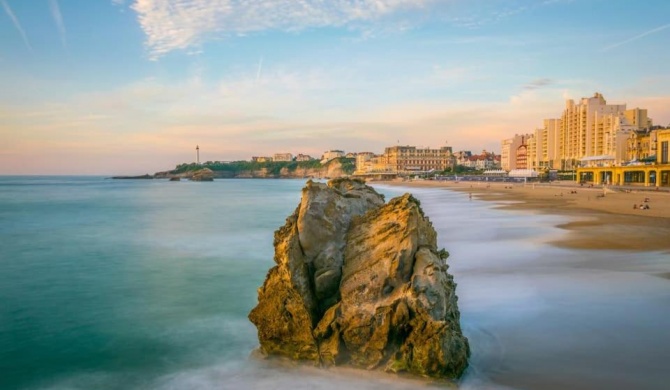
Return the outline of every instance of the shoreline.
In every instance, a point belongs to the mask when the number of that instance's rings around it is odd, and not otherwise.
[[[640,251],[664,251],[670,254],[670,195],[666,192],[644,191],[618,192],[610,191],[604,192],[602,188],[583,187],[572,183],[548,184],[543,183],[523,184],[488,182],[463,182],[418,180],[407,181],[371,182],[387,185],[413,188],[438,188],[460,192],[469,193],[473,199],[496,203],[496,208],[507,210],[519,210],[572,217],[571,221],[556,226],[569,232],[565,237],[549,243],[560,247],[578,249]],[[648,205],[649,209],[632,208],[643,204]]]

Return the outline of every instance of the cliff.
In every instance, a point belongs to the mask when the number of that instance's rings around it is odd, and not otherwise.
[[[323,165],[317,162],[276,162],[258,163],[243,161],[228,163],[207,163],[199,165],[195,164],[181,164],[174,170],[158,172],[154,174],[154,178],[170,178],[175,177],[186,178],[190,178],[196,170],[205,168],[211,169],[215,178],[337,178],[346,176],[352,173],[355,165],[352,159],[341,158],[332,160]]]
[[[415,198],[408,194],[385,203],[382,196],[359,180],[337,179],[324,184],[308,181],[299,206],[275,234],[275,266],[268,272],[265,282],[258,292],[258,304],[249,314],[250,320],[257,326],[261,353],[308,361],[322,365],[347,365],[440,378],[458,378],[467,366],[469,345],[461,330],[453,277],[447,273],[446,251],[437,249],[435,231]]]

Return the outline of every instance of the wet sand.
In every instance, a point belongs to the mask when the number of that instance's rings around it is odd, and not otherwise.
[[[668,381],[667,362],[670,358],[667,347],[670,318],[666,309],[670,295],[668,254],[670,247],[670,193],[650,191],[607,193],[602,198],[603,188],[588,188],[572,185],[532,185],[497,183],[412,181],[384,183],[404,187],[429,187],[461,192],[464,197],[436,196],[440,191],[416,192],[434,203],[425,202],[424,207],[433,218],[439,237],[455,237],[447,247],[452,253],[450,268],[458,283],[459,304],[464,328],[473,348],[470,374],[465,379],[480,376],[493,382],[462,386],[468,389],[544,389],[549,390],[580,389],[666,389]],[[495,213],[496,219],[481,211],[486,204],[506,210],[505,214]],[[553,228],[556,224],[568,234],[544,234],[542,228]],[[557,215],[565,218],[528,217],[530,212]],[[458,202],[456,210],[438,205],[449,200]],[[644,204],[647,197],[650,210],[633,209],[633,204]],[[480,233],[488,245],[475,238],[468,241],[462,238]],[[468,193],[472,194],[472,211],[462,209],[468,206]],[[550,237],[550,241],[532,241],[536,237]],[[470,226],[488,224],[478,232]],[[452,214],[459,223],[448,223]],[[500,234],[510,229],[510,235]],[[463,221],[471,218],[472,224]]]
[[[552,243],[561,247],[581,249],[601,249],[637,251],[642,250],[666,250],[670,252],[670,193],[659,191],[641,191],[621,192],[596,188],[583,187],[571,183],[551,184],[520,184],[477,182],[423,181],[395,181],[382,184],[412,187],[436,187],[469,193],[475,199],[500,202],[499,208],[511,210],[526,210],[574,217],[574,221],[558,226],[571,232],[566,238]],[[649,209],[638,209],[641,204],[649,205]]]

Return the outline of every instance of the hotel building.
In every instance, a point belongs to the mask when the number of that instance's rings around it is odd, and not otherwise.
[[[647,110],[638,108],[627,110],[625,104],[615,105],[608,105],[601,93],[596,93],[592,98],[582,98],[580,104],[575,104],[574,100],[567,100],[565,109],[560,120],[559,151],[561,159],[561,169],[572,169],[580,164],[583,158],[603,156],[611,157],[616,165],[626,161],[626,147],[628,137],[631,131],[639,130],[653,126],[652,122],[647,116]]]
[[[356,160],[356,174],[361,175],[378,173],[399,174],[409,174],[434,171],[442,171],[454,165],[455,160],[451,147],[447,146],[438,149],[424,148],[418,148],[414,146],[396,146],[385,148],[385,152],[381,155],[375,155],[369,152],[358,153]]]
[[[620,164],[629,160],[633,133],[639,134],[652,127],[652,120],[648,118],[646,109],[627,109],[625,104],[608,104],[601,93],[596,93],[593,97],[583,98],[577,103],[571,99],[567,100],[561,118],[545,119],[543,128],[535,130],[533,134],[519,135],[502,141],[501,158],[502,168],[506,170],[521,169],[517,164],[526,161],[526,168],[538,170],[548,169],[571,170],[586,163],[607,161],[612,164]],[[526,147],[522,148],[523,143]]]
[[[442,147],[440,149],[422,148],[417,148],[414,146],[396,146],[392,147],[387,147],[384,154],[387,156],[388,162],[394,172],[399,173],[427,172],[430,171],[443,171],[448,167],[453,166],[453,157],[452,148],[448,146]]]

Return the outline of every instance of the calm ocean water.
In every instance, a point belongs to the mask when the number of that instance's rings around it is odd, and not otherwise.
[[[245,317],[256,302],[256,292],[273,262],[272,233],[296,207],[304,181],[280,180],[221,180],[210,183],[172,182],[161,180],[116,181],[97,177],[0,177],[0,389],[340,389],[344,386],[368,389],[417,388],[412,384],[393,377],[270,365],[248,358],[257,343],[255,329]],[[670,272],[668,254],[565,250],[550,246],[547,241],[566,233],[552,226],[564,220],[560,217],[496,210],[493,204],[467,199],[467,195],[436,189],[412,189],[436,227],[440,244],[450,250],[450,270],[456,277],[463,326],[473,348],[472,365],[462,383],[464,389],[516,388],[521,389],[666,389],[670,378],[670,281],[656,275]],[[389,196],[404,192],[402,188],[378,187]]]

